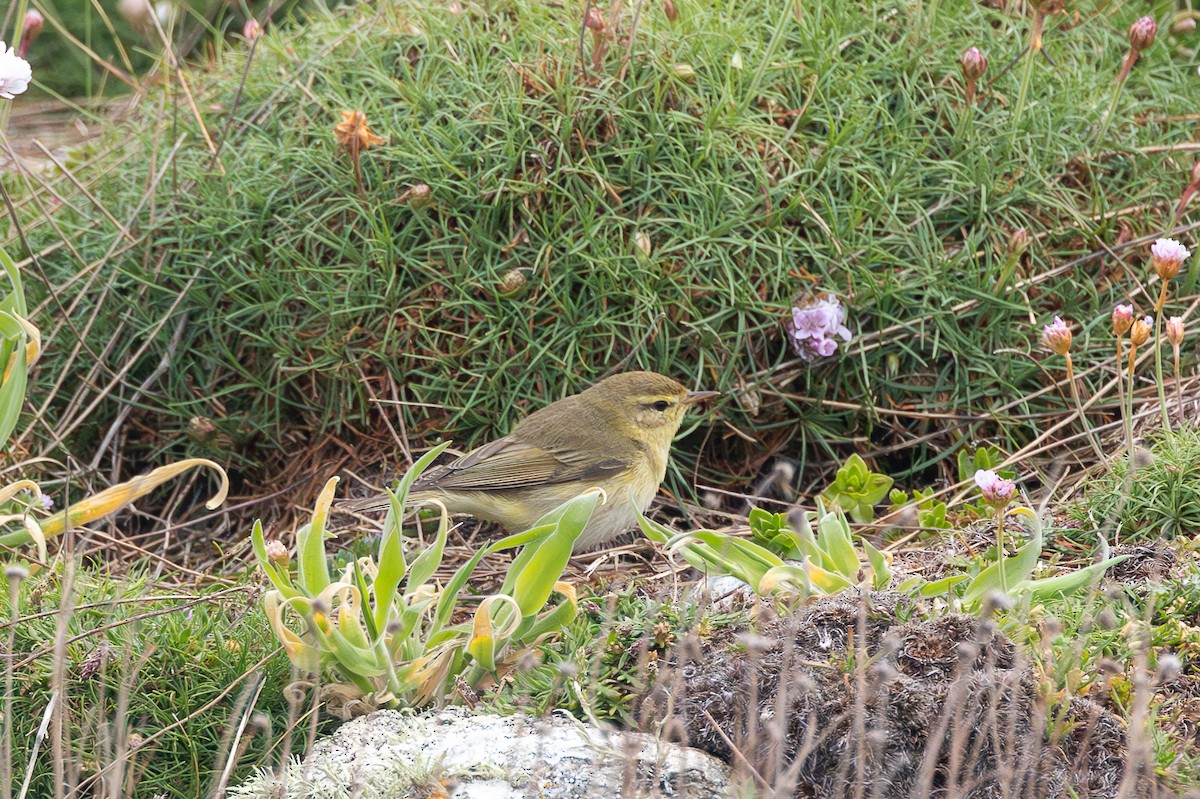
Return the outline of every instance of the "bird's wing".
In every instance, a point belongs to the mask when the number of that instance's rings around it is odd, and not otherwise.
[[[544,485],[605,479],[626,469],[629,465],[619,458],[606,458],[598,463],[586,464],[578,454],[564,450],[551,450],[527,444],[509,435],[470,452],[461,458],[419,479],[413,486],[414,491],[437,489],[453,491],[464,490],[484,491],[498,489],[531,488]]]

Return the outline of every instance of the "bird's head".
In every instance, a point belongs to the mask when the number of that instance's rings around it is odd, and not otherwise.
[[[648,444],[667,447],[681,425],[685,413],[692,404],[719,395],[713,391],[690,391],[673,379],[653,372],[628,372],[611,376],[597,383],[585,393],[594,395],[591,399],[607,408],[642,434]]]

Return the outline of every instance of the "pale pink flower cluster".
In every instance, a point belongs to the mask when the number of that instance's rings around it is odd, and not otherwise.
[[[1162,280],[1169,280],[1178,274],[1184,261],[1190,256],[1190,252],[1182,243],[1170,238],[1157,239],[1151,250],[1151,261],[1153,270]]]
[[[804,360],[811,361],[834,354],[838,347],[838,337],[844,342],[849,342],[853,336],[844,323],[846,316],[845,309],[833,294],[814,298],[806,304],[793,308],[791,317],[786,326],[794,352]]]
[[[1070,349],[1072,341],[1072,334],[1070,329],[1060,317],[1055,316],[1052,323],[1044,326],[1042,339],[1045,346],[1052,351],[1060,355],[1065,355]]]
[[[993,506],[1005,507],[1011,502],[1015,495],[1016,487],[1013,481],[1001,477],[993,470],[978,470],[974,476],[974,481],[982,493],[984,501]]]
[[[17,95],[25,92],[32,78],[32,71],[28,62],[16,54],[15,50],[8,48],[4,42],[0,40],[0,97],[11,100]]]

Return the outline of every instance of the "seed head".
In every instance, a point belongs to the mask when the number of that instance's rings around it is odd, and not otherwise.
[[[1184,245],[1170,238],[1158,239],[1151,249],[1151,263],[1153,271],[1164,281],[1170,280],[1179,274],[1183,262],[1189,257],[1190,253]]]
[[[1112,323],[1114,333],[1118,338],[1126,334],[1130,329],[1133,323],[1134,315],[1133,306],[1117,304],[1114,308],[1112,314]]]
[[[986,71],[988,64],[987,59],[979,49],[975,47],[971,47],[964,51],[959,61],[964,77],[968,81],[975,81],[982,77]]]
[[[1139,54],[1153,44],[1156,38],[1157,26],[1153,16],[1143,16],[1135,21],[1129,28],[1128,35],[1131,49]]]
[[[1176,316],[1167,320],[1166,327],[1166,335],[1171,344],[1175,347],[1179,347],[1183,340],[1185,328],[1182,317]]]
[[[1148,341],[1152,332],[1152,319],[1148,316],[1143,317],[1145,318],[1134,321],[1129,332],[1131,343],[1136,347],[1140,347]]]
[[[1060,318],[1056,316],[1051,324],[1045,325],[1043,329],[1042,342],[1049,349],[1059,355],[1065,355],[1069,352],[1072,341],[1072,333],[1066,323]]]

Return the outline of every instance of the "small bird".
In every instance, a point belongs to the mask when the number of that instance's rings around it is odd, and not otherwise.
[[[510,532],[529,530],[541,516],[595,486],[605,491],[606,501],[597,506],[573,549],[580,551],[600,546],[636,524],[637,513],[646,511],[664,478],[671,444],[690,405],[720,394],[713,391],[690,391],[675,380],[657,373],[637,371],[612,375],[582,392],[550,404],[520,421],[509,435],[478,448],[451,463],[431,470],[414,483],[408,497],[415,500],[438,499],[451,511],[499,523]],[[354,512],[387,508],[387,498],[373,498],[344,504],[341,509]]]

